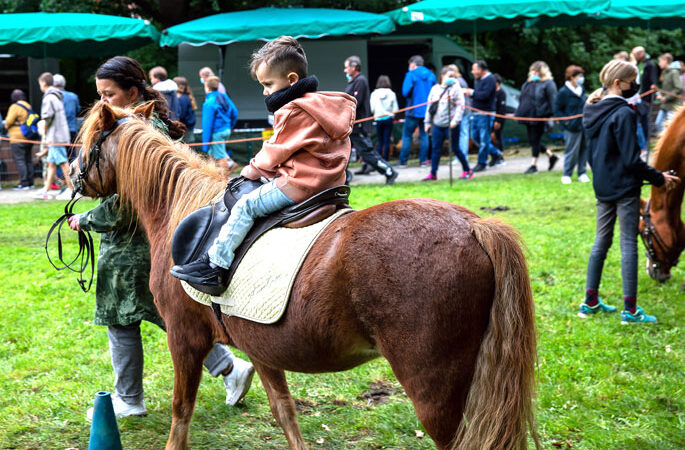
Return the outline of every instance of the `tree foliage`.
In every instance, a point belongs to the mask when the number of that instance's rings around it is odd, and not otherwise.
[[[593,26],[542,29],[526,28],[519,24],[507,29],[494,32],[480,33],[476,36],[478,58],[487,59],[493,71],[500,73],[507,82],[519,87],[526,78],[529,65],[536,60],[542,60],[548,63],[559,83],[563,80],[564,69],[570,64],[577,64],[585,69],[589,89],[598,86],[597,74],[603,65],[619,50],[629,50],[637,45],[644,45],[653,58],[666,51],[673,53],[678,58],[685,56],[682,30],[668,31],[664,30],[650,31],[640,28]],[[126,16],[132,15],[148,18],[161,29],[201,17],[218,13],[267,7],[318,7],[360,10],[379,13],[395,9],[415,2],[411,0],[157,0],[107,0],[0,0],[0,10],[4,12],[30,12],[34,11],[103,13]],[[172,74],[175,70],[175,50],[160,49],[152,45],[131,53],[146,66],[161,64],[167,66]],[[473,35],[453,36],[456,42],[470,51],[473,47]]]

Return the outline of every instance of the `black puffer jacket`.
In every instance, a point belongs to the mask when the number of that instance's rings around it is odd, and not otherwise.
[[[589,142],[590,162],[593,172],[593,186],[597,200],[608,202],[631,196],[639,195],[643,179],[656,186],[662,186],[665,181],[663,174],[645,163],[640,157],[640,150],[637,144],[636,133],[637,124],[635,111],[623,98],[610,97],[593,104],[586,105],[583,114],[583,124]]]
[[[519,106],[515,114],[520,117],[530,117],[541,118],[552,117],[557,93],[557,88],[552,80],[530,82],[528,80],[522,85],[519,101]],[[529,125],[538,122],[528,122]]]

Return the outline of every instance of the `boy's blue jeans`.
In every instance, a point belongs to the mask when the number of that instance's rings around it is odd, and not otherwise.
[[[208,252],[210,261],[218,266],[228,269],[233,261],[235,251],[240,245],[253,225],[256,218],[263,217],[280,210],[295,203],[277,187],[274,180],[241,197],[233,207],[227,223],[223,225],[214,243]]]

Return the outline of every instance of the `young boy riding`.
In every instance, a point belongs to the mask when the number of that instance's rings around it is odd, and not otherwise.
[[[256,218],[263,217],[345,182],[345,169],[351,152],[350,135],[355,117],[356,103],[353,97],[340,92],[317,92],[318,81],[315,76],[307,76],[307,60],[303,49],[293,37],[282,36],[266,44],[252,55],[250,70],[252,75],[263,87],[267,109],[274,114],[274,134],[241,172],[241,176],[254,180],[264,177],[271,181],[239,199],[231,211],[230,217],[207,254],[188,264],[172,267],[171,274],[178,278],[207,288],[209,294],[218,295],[227,288],[227,274],[237,249],[253,225]]]

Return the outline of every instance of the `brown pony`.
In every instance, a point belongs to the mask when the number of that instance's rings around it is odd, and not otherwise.
[[[647,250],[647,270],[651,278],[663,282],[670,278],[670,269],[678,263],[679,256],[685,248],[685,225],[682,220],[681,215],[683,196],[685,189],[685,108],[682,108],[675,116],[657,143],[656,150],[651,161],[652,166],[660,171],[673,170],[682,181],[673,189],[668,191],[663,187],[652,187],[649,202],[641,201],[641,211],[640,232]]]
[[[167,328],[168,343],[174,366],[172,421],[167,449],[185,449],[204,359],[217,340],[238,347],[250,357],[264,385],[272,411],[292,449],[308,448],[297,424],[295,404],[289,392],[283,370],[313,373],[346,370],[380,356],[385,357],[414,405],[417,416],[439,448],[478,449],[505,449],[526,448],[528,426],[537,447],[532,404],[536,355],[534,308],[525,259],[515,230],[493,219],[483,219],[459,206],[430,199],[398,200],[342,216],[322,233],[308,255],[298,275],[284,316],[274,325],[264,325],[233,317],[222,318],[230,336],[226,336],[211,309],[188,298],[178,280],[169,275],[171,236],[178,222],[188,213],[204,205],[224,190],[225,182],[217,169],[186,148],[154,130],[143,118],[152,114],[149,105],[129,112],[101,103],[95,105],[84,124],[82,159],[86,170],[84,195],[101,196],[118,192],[120,200],[134,208],[149,238],[152,260],[150,287]],[[119,124],[104,141],[98,139],[125,115],[130,120]],[[92,163],[97,158],[101,175]]]

